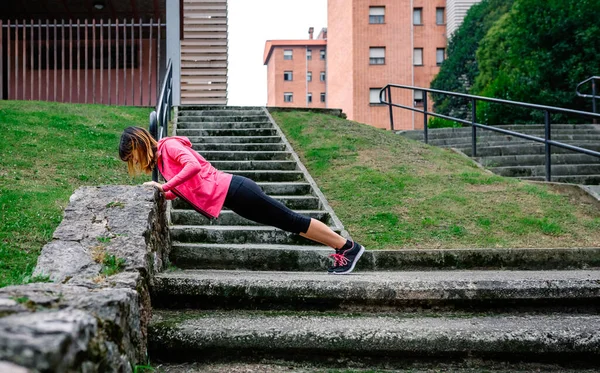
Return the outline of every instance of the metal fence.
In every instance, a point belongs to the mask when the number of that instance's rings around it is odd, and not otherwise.
[[[76,103],[99,103],[112,105],[151,106],[157,101],[161,77],[164,72],[164,57],[161,52],[165,31],[165,24],[151,20],[147,23],[130,20],[105,20],[49,21],[34,21],[18,20],[0,21],[0,99],[53,101]]]
[[[428,116],[436,117],[472,126],[472,157],[477,157],[477,129],[488,130],[545,144],[545,161],[546,181],[551,181],[551,155],[553,146],[596,157],[600,157],[600,152],[595,151],[552,140],[551,135],[551,126],[550,113],[559,113],[580,116],[585,118],[600,119],[600,114],[568,109],[493,98],[425,88],[405,85],[389,84],[382,88],[379,94],[380,102],[389,106],[390,125],[392,132],[394,128],[393,106],[424,114],[423,122],[424,128],[424,142],[428,144],[428,128],[427,124]],[[500,128],[482,124],[477,122],[477,105],[478,101],[528,108],[542,111],[544,115],[544,138],[538,137]],[[440,114],[428,110],[428,96],[433,93],[466,99],[471,102],[472,116],[471,121]],[[423,96],[423,109],[393,103],[392,96],[392,88],[399,90],[421,91]]]

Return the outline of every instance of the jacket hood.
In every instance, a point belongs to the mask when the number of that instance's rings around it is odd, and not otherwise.
[[[190,141],[187,137],[181,136],[172,136],[170,137],[166,137],[160,140],[157,144],[158,155],[160,156],[162,148],[167,140],[174,140],[178,141],[182,144],[187,147],[191,147],[192,145]]]

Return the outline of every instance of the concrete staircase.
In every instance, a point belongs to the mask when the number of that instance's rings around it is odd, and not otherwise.
[[[374,264],[394,255],[367,255],[351,276],[326,275],[327,255],[333,251],[285,232],[254,224],[226,210],[216,221],[208,221],[177,200],[171,210],[173,248],[171,258],[178,268],[158,275],[152,287],[153,318],[148,332],[150,357],[154,363],[283,361],[331,366],[343,370],[349,367],[405,367],[417,362],[435,367],[440,362],[457,362],[486,367],[487,362],[523,360],[556,364],[595,363],[600,359],[600,272],[588,270],[556,271],[502,271],[492,267],[482,271],[401,271],[405,262]],[[344,235],[345,230],[266,110],[259,108],[192,107],[179,108],[175,134],[189,136],[196,149],[220,169],[254,178],[265,191],[295,209],[325,222]],[[369,270],[384,267],[392,271]]]
[[[500,176],[516,177],[527,180],[545,181],[545,165],[544,144],[518,138],[490,131],[478,130],[477,141],[477,157],[474,159]],[[552,181],[559,182],[593,185],[600,184],[600,158],[577,153],[564,149],[552,147]],[[574,125],[554,124],[552,128],[552,139],[558,141],[600,152],[600,126],[592,125]],[[468,128],[452,128],[430,129],[428,136],[430,145],[459,149],[470,157],[472,153],[471,140],[471,127]],[[544,125],[510,125],[497,127],[539,137],[544,138]],[[399,134],[415,140],[423,141],[423,131],[403,131]]]

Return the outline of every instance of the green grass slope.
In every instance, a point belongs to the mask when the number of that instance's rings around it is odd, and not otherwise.
[[[471,160],[449,150],[433,147],[372,127],[331,116],[298,111],[273,113],[274,118],[280,126],[350,234],[369,249],[432,248],[525,248],[600,247],[600,211],[593,205],[553,191],[550,187],[492,175],[478,168]]]
[[[127,177],[126,166],[118,157],[118,143],[122,129],[134,125],[147,127],[150,109],[144,108],[110,107],[98,105],[79,105],[15,101],[0,101],[0,129],[2,133],[0,144],[0,287],[40,280],[31,278],[31,274],[42,246],[50,240],[53,232],[62,219],[63,212],[73,191],[83,185],[123,184],[140,183]]]

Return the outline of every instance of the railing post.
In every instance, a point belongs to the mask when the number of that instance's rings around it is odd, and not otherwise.
[[[592,81],[592,100],[593,112],[595,113],[597,112],[596,105],[596,79],[593,78]],[[595,117],[593,120],[594,125],[595,124],[597,124],[597,120]]]
[[[477,145],[476,147],[477,141],[477,128],[475,124],[476,124],[476,100],[472,98],[472,157],[477,157]]]
[[[423,91],[422,90],[423,95],[423,99],[424,105],[423,104],[424,112],[424,140],[425,144],[428,144],[428,134],[427,117],[428,105],[427,92]]]
[[[157,140],[158,138],[158,130],[157,115],[156,111],[152,111],[150,114],[149,121],[149,131],[152,136]],[[156,182],[158,182],[158,172],[157,167],[154,167],[152,171],[152,180]]]
[[[545,177],[547,182],[550,182],[552,180],[551,175],[551,145],[547,142],[551,140],[551,134],[550,115],[549,111],[545,109],[545,161],[546,175]]]
[[[394,131],[393,109],[392,103],[391,92],[391,86],[388,86],[387,92],[386,92],[389,110],[390,117],[390,121],[391,131]]]

